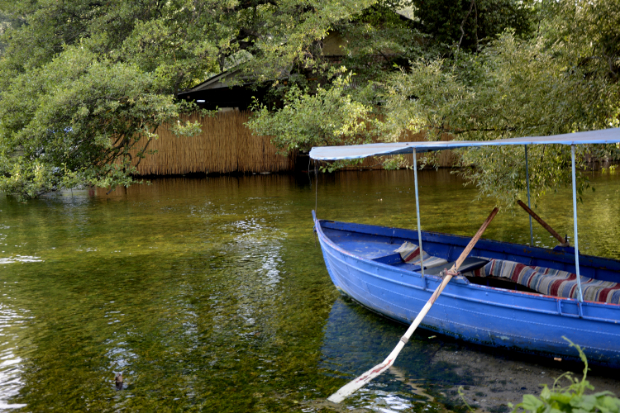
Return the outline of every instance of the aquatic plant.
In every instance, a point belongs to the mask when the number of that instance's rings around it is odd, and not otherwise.
[[[572,376],[571,372],[567,372],[559,376],[555,381],[551,389],[545,384],[539,397],[529,394],[523,395],[523,401],[515,406],[509,404],[513,409],[513,413],[525,411],[527,412],[546,413],[568,412],[581,413],[590,412],[615,413],[620,411],[620,400],[612,393],[608,391],[600,392],[588,395],[585,394],[586,390],[594,390],[594,388],[587,380],[588,363],[585,355],[580,347],[565,337],[563,337],[571,346],[576,348],[581,359],[584,363],[583,377],[580,380]],[[566,387],[561,387],[559,383],[562,379],[570,381],[570,385]]]

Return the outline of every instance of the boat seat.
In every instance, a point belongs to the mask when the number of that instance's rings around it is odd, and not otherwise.
[[[464,275],[480,277],[491,276],[505,278],[543,294],[560,297],[577,298],[578,294],[577,279],[576,274],[544,267],[534,267],[507,260],[491,259],[487,264]],[[598,280],[582,276],[580,278],[584,300],[603,303],[620,304],[620,283]]]
[[[464,260],[459,269],[459,272],[464,275],[470,275],[465,273],[471,272],[484,266],[491,260],[479,257],[469,257]],[[441,265],[427,270],[426,269],[425,274],[432,275],[439,275],[443,270],[452,268],[455,265],[456,261],[451,262],[446,262],[445,265]]]
[[[424,251],[417,245],[406,241],[397,249],[393,252],[399,253],[402,260],[407,264],[420,267],[423,261],[424,269],[430,269],[447,263],[447,260],[439,257],[435,257],[430,255]]]

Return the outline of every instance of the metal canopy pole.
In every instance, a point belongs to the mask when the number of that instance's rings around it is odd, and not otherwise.
[[[317,212],[318,208],[318,173],[317,168],[316,161],[314,162],[315,170],[315,212]]]
[[[413,166],[414,170],[415,192],[416,207],[417,221],[417,226],[419,247],[420,251],[421,263],[421,272],[423,278],[424,276],[424,271],[423,254],[422,241],[420,219],[419,200],[418,191],[418,187],[417,164],[417,155],[416,150],[417,149],[413,148]]]
[[[525,149],[525,155],[526,175],[527,197],[528,204],[528,208],[530,208],[531,210],[530,195],[530,183],[529,178],[528,155],[528,149],[527,145],[524,145]],[[530,237],[530,245],[533,246],[533,234],[532,219],[531,215],[527,214],[529,215]]]
[[[576,184],[575,157],[575,146],[574,143],[571,147],[572,173],[573,206],[574,224],[574,243],[575,261],[578,290],[579,293],[578,298],[579,302],[582,302],[583,300],[582,290],[580,278],[579,257],[578,239],[577,212]]]

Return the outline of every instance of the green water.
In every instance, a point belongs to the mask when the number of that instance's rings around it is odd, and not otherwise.
[[[305,176],[261,175],[196,179],[162,179],[146,185],[91,197],[84,194],[20,203],[10,198],[0,198],[0,411],[209,411],[220,412],[359,411],[441,411],[455,408],[458,400],[452,389],[457,385],[475,386],[484,377],[448,361],[437,361],[437,349],[461,349],[463,344],[421,332],[403,352],[395,370],[381,378],[340,407],[330,406],[324,399],[351,378],[382,360],[403,332],[403,327],[385,320],[340,297],[331,284],[313,235],[310,214],[315,205],[315,188]],[[412,172],[348,172],[320,177],[318,188],[318,217],[414,228],[416,224]],[[458,178],[443,170],[420,173],[422,228],[472,236],[493,207],[489,201],[472,202],[476,190],[464,188]],[[620,176],[596,174],[591,177],[597,189],[579,208],[580,246],[584,253],[620,259]],[[486,238],[523,243],[529,242],[529,223],[524,211],[502,212],[485,233]],[[569,191],[545,197],[535,208],[560,234],[572,234],[572,205]],[[537,246],[554,246],[553,240],[541,227],[533,227]],[[473,349],[472,354],[489,361],[509,356]],[[125,381],[123,391],[115,390],[114,374],[122,370]]]

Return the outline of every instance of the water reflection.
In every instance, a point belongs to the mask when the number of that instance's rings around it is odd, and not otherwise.
[[[378,171],[373,173],[358,172],[335,174],[319,182],[319,217],[330,219],[408,228],[417,227],[412,173],[407,171]],[[469,236],[473,235],[495,205],[492,199],[478,199],[477,189],[470,187],[465,187],[462,180],[449,169],[441,169],[437,171],[427,170],[419,172],[421,227],[426,230]],[[596,191],[584,194],[582,203],[578,205],[579,243],[582,253],[620,259],[620,243],[614,241],[619,228],[620,204],[620,174],[614,175],[592,172],[588,177]],[[557,188],[533,203],[533,209],[553,228],[562,235],[567,234],[572,240],[573,226],[572,195],[571,188]],[[525,244],[530,243],[528,214],[517,206],[508,210],[504,209],[494,220],[482,238]],[[552,249],[557,243],[556,239],[534,221],[534,241],[537,246]]]
[[[344,298],[338,298],[333,305],[325,329],[323,343],[321,350],[322,357],[320,366],[328,376],[338,376],[350,380],[382,361],[380,354],[387,356],[402,335],[402,326],[379,317],[373,317],[354,303]],[[426,407],[430,404],[436,410],[440,405],[423,389],[426,380],[420,381],[420,377],[428,377],[428,371],[422,371],[427,368],[435,349],[414,338],[402,352],[398,364],[374,380],[346,401],[346,405],[378,412],[394,412]]]
[[[560,363],[542,358],[522,355],[471,345],[418,329],[401,353],[394,366],[342,403],[347,407],[380,412],[441,410],[445,408],[464,410],[464,403],[457,390],[462,386],[465,399],[469,405],[488,411],[508,411],[507,403],[519,403],[524,393],[537,393],[540,389],[540,383],[552,384],[554,379],[567,370],[575,372],[578,378],[583,365]],[[339,297],[333,304],[324,332],[320,366],[324,375],[342,377],[344,384],[380,362],[390,353],[407,327],[393,322],[367,310],[345,297]],[[618,393],[619,385],[616,379],[616,372],[609,370],[596,370],[587,377],[598,391],[607,390]]]
[[[41,257],[31,256],[26,256],[17,255],[5,258],[0,258],[0,265],[4,264],[8,264],[21,262],[25,263],[32,262],[43,262],[43,260],[39,258]]]
[[[0,303],[0,381],[2,390],[0,393],[0,409],[15,409],[25,407],[27,404],[15,403],[10,403],[10,399],[19,394],[23,386],[23,383],[21,378],[22,358],[15,354],[15,348],[19,338],[19,326],[24,322],[24,318],[16,311],[12,309],[5,303],[11,299],[4,293],[3,303]],[[7,291],[6,282],[3,291]]]
[[[1,198],[0,258],[0,304],[2,312],[0,359],[0,402],[22,411],[96,411],[173,409],[236,412],[334,411],[341,408],[328,405],[324,398],[366,368],[384,359],[405,329],[339,298],[329,279],[313,234],[310,211],[315,205],[315,182],[284,175],[261,176],[154,180],[152,184],[90,197],[80,196],[38,200],[24,204]],[[466,353],[463,344],[420,335],[404,349],[397,367],[342,407],[341,412],[357,408],[376,411],[439,411],[461,405],[455,390],[458,385],[469,386],[468,398],[484,392],[485,407],[497,407],[516,394],[518,382],[539,380],[541,373],[528,363],[474,349]],[[353,173],[320,176],[319,189],[319,217],[416,228],[411,171]],[[421,172],[422,228],[471,235],[486,217],[491,206],[489,202],[472,203],[476,193],[447,171]],[[592,254],[620,258],[615,236],[619,230],[619,180],[608,177],[593,178],[598,191],[580,206],[581,243]],[[500,214],[485,237],[526,243],[530,233],[526,215],[508,212]],[[570,194],[560,191],[535,207],[557,231],[571,233]],[[501,363],[515,363],[511,371],[517,381],[503,384]],[[554,241],[541,229],[535,229],[538,242],[552,247]],[[125,389],[116,391],[113,376],[123,371]],[[480,366],[489,366],[492,374],[493,386]],[[617,380],[601,386],[601,390],[618,387]]]

